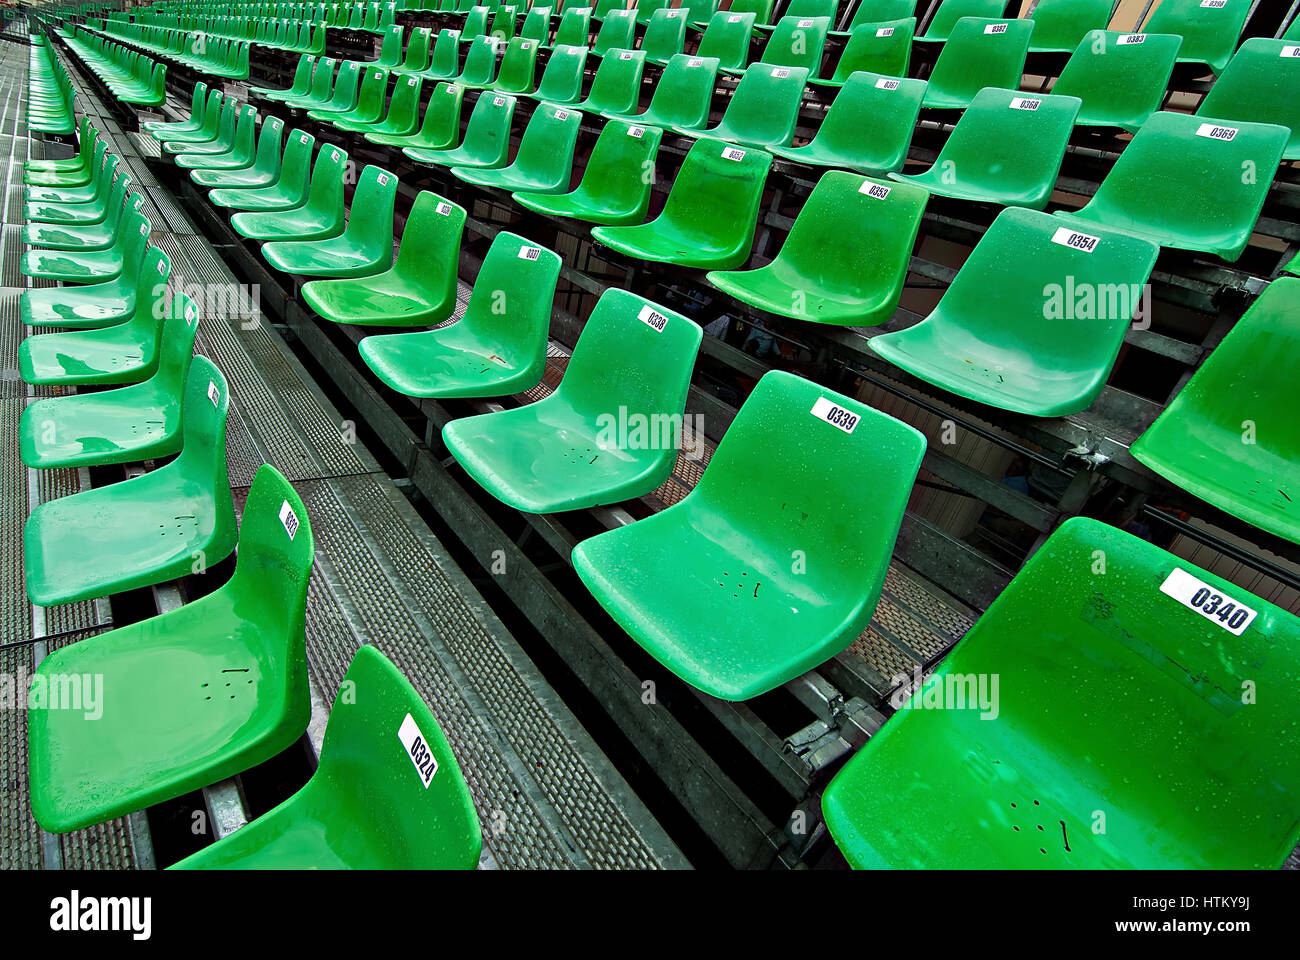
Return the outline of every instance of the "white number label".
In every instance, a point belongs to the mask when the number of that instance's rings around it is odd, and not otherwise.
[[[558,121],[564,121],[568,119],[570,113],[566,110],[556,110],[553,117]]]
[[[214,381],[210,380],[209,385],[207,390],[207,394],[214,407],[219,407],[220,393]]]
[[[644,133],[644,127],[633,126],[628,129],[628,136],[636,138],[642,138]]]
[[[333,162],[338,162],[340,159],[340,152],[336,149],[332,151],[331,158]]]
[[[1146,38],[1145,34],[1129,34],[1119,36],[1116,41],[1117,45],[1131,45],[1144,43]]]
[[[738,161],[744,158],[746,151],[732,147],[728,147],[722,151],[721,156],[725,159],[733,161]]]
[[[662,332],[665,328],[668,322],[668,318],[652,309],[649,305],[645,305],[641,309],[638,315],[638,319],[645,323],[657,332]]]
[[[625,50],[620,53],[619,59],[624,61],[633,59],[633,51]]]
[[[399,729],[398,736],[414,766],[426,790],[428,788],[438,768],[437,762],[412,716],[408,712]]]
[[[381,173],[377,175],[377,181],[380,186],[386,186],[389,178],[386,174]]]
[[[739,15],[729,15],[727,22],[732,23],[736,23],[741,21],[742,17]]]
[[[888,187],[868,180],[863,182],[859,188],[859,192],[872,198],[882,200],[887,198],[892,191],[892,187]]]
[[[1203,8],[1220,9],[1226,7],[1227,3],[1227,0],[1202,0],[1200,6]]]
[[[1052,238],[1052,242],[1089,253],[1095,250],[1099,242],[1099,237],[1089,235],[1073,231],[1065,227],[1057,229]]]
[[[1196,135],[1225,142],[1229,142],[1233,140],[1238,132],[1239,128],[1228,127],[1211,124],[1201,124],[1196,131]]]
[[[283,500],[279,513],[279,519],[289,536],[290,540],[294,539],[299,526],[299,522],[297,517],[287,500]]]
[[[140,233],[143,237],[149,233],[149,224],[145,223],[142,223],[140,229]]]
[[[860,419],[859,415],[852,413],[837,405],[824,396],[816,401],[811,409],[811,414],[835,426],[848,434],[852,434],[856,428]]]
[[[800,28],[809,28],[814,25],[814,21],[811,19],[803,19],[798,21],[797,26]]]
[[[1175,568],[1161,585],[1160,591],[1207,618],[1215,621],[1226,630],[1235,635],[1241,635],[1257,615],[1257,611],[1237,602],[1180,568]]]
[[[900,81],[896,79],[879,78],[875,83],[875,88],[886,90],[893,90],[898,89],[900,85]]]
[[[782,79],[786,78],[790,76],[790,70],[785,68],[772,69],[771,75],[773,78]]]
[[[1003,23],[987,25],[984,29],[984,34],[1001,34],[1006,33],[1009,24]]]
[[[693,58],[688,61],[687,66],[691,68],[697,68],[703,66],[703,59]]]
[[[493,102],[494,106],[504,106],[506,103],[506,98],[502,96],[495,96]]]
[[[895,33],[895,28],[891,27],[886,28],[878,28],[875,34],[876,38],[885,38],[890,37]]]
[[[301,133],[299,138],[301,143],[307,143],[310,139],[308,133]]]
[[[440,215],[447,216],[451,214],[453,208],[449,203],[441,202],[436,205],[436,212]]]
[[[1284,46],[1279,55],[1284,58],[1300,58],[1300,46]]]
[[[519,252],[518,258],[531,261],[535,261],[539,258],[541,250],[537,247],[522,247]]]
[[[1036,111],[1042,103],[1041,99],[1017,98],[1011,98],[1010,107],[1013,109]]]

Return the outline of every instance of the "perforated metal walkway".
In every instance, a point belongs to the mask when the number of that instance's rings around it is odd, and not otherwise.
[[[372,642],[393,660],[425,698],[447,734],[474,796],[484,833],[485,864],[506,867],[654,868],[687,866],[682,856],[546,682],[395,486],[312,382],[263,315],[249,321],[204,315],[195,351],[210,357],[226,374],[232,393],[227,452],[238,509],[259,464],[271,462],[293,483],[305,502],[318,546],[307,617],[310,676],[329,705],[357,646]],[[43,149],[20,131],[28,48],[6,42],[0,46],[0,101],[4,106],[0,156],[9,158],[0,267],[0,520],[4,538],[0,584],[0,672],[13,677],[31,668],[44,649],[94,633],[107,618],[107,604],[82,603],[44,611],[28,604],[23,588],[21,530],[32,504],[76,491],[88,479],[71,471],[28,472],[18,460],[16,434],[21,411],[34,393],[17,377],[16,350],[21,337],[15,301],[27,280],[19,274],[23,162]],[[0,711],[0,868],[148,866],[147,844],[138,857],[125,819],[52,839],[33,823],[28,802],[25,716],[20,709]],[[152,239],[172,260],[172,287],[233,290],[238,281],[148,170],[137,148],[83,81],[79,99],[148,198],[143,211],[155,227]]]

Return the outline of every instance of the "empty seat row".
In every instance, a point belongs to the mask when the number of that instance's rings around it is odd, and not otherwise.
[[[107,20],[104,30],[106,36],[114,37],[142,48],[202,74],[219,78],[240,80],[249,78],[251,45],[247,42],[207,37],[203,34],[193,35],[178,29],[144,26]]]
[[[74,25],[64,35],[67,45],[90,70],[98,76],[115,96],[123,102],[139,106],[160,106],[166,99],[166,66],[126,47],[103,39]]]
[[[57,135],[69,135],[75,132],[74,90],[66,71],[43,34],[32,34],[30,38],[29,57],[27,126],[33,132]]]

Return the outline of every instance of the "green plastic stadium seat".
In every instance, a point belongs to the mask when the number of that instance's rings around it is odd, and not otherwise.
[[[371,276],[346,279],[313,281],[303,286],[302,294],[307,304],[321,316],[335,322],[362,325],[397,326],[416,326],[439,323],[450,317],[455,307],[460,244],[466,217],[465,209],[424,190],[416,197],[407,220],[396,259],[391,269]]]
[[[743,71],[749,62],[749,51],[755,23],[756,14],[720,11],[713,14],[700,40],[695,52],[696,57],[717,58],[721,68]]]
[[[1246,40],[1239,49],[1198,107],[1196,115],[1221,121],[1270,123],[1288,127],[1291,131],[1291,137],[1283,154],[1283,160],[1300,159],[1300,58],[1300,46],[1279,40],[1257,37]]]
[[[821,799],[828,828],[849,863],[856,868],[1043,869],[1279,869],[1300,837],[1295,800],[1300,771],[1289,734],[1300,721],[1296,700],[1286,695],[1296,675],[1300,633],[1295,616],[1145,541],[1088,517],[1067,519],[1025,565],[934,674],[834,778]],[[1245,699],[1242,688],[1258,689],[1258,702]]]
[[[504,166],[508,159],[511,123],[517,101],[515,97],[506,94],[484,93],[478,97],[465,130],[464,139],[461,145],[438,149],[404,147],[403,154],[417,162],[449,167],[456,166],[490,168]]]
[[[559,387],[540,402],[449,422],[441,432],[447,448],[478,484],[505,503],[527,513],[549,513],[613,503],[650,493],[667,478],[678,456],[672,437],[653,436],[641,443],[620,433],[610,419],[653,424],[678,421],[684,409],[691,371],[702,339],[701,327],[624,289],[606,288],[583,328]]]
[[[477,813],[450,746],[424,701],[390,661],[370,645],[359,648],[344,680],[346,688],[364,692],[353,703],[342,697],[336,699],[325,734],[319,766],[305,787],[270,812],[175,865],[174,869],[474,869],[480,857],[482,841]]]
[[[489,36],[478,36],[470,42],[461,73],[454,79],[459,83],[471,89],[491,86],[496,76],[496,65],[499,40]]]
[[[1147,20],[1143,32],[1181,35],[1183,42],[1177,62],[1207,66],[1216,76],[1224,69],[1235,51],[1249,13],[1253,6],[1252,0],[1224,0],[1220,3],[1197,0],[1161,0]]]
[[[1061,225],[1060,219],[1035,211],[1009,207],[1000,214],[976,246],[932,313],[913,327],[872,338],[867,344],[873,351],[899,367],[950,392],[995,407],[1040,417],[1063,416],[1087,409],[1102,391],[1131,321],[1143,302],[1143,291],[1159,249],[1151,242],[1110,230],[1083,231]],[[1012,273],[1005,270],[1012,257],[1021,267]]]
[[[1290,422],[1300,396],[1292,366],[1300,355],[1300,337],[1295,318],[1300,315],[1300,278],[1286,277],[1273,281],[1204,362],[1173,401],[1131,448],[1134,457],[1166,478],[1213,505],[1279,537],[1300,543],[1300,518],[1291,481],[1298,480],[1297,434]]]
[[[1146,122],[1120,156],[1092,199],[1080,210],[1055,214],[1070,225],[1087,233],[1094,227],[1108,227],[1141,236],[1168,247],[1214,253],[1228,261],[1235,261],[1246,247],[1271,182],[1290,137],[1288,128],[1270,124],[1208,122],[1203,118],[1161,110]],[[1168,157],[1178,156],[1181,162],[1171,166]],[[1250,178],[1242,175],[1247,168],[1255,172]]]
[[[444,82],[437,85],[432,92],[419,128],[404,136],[371,128],[365,130],[364,137],[370,142],[383,146],[409,147],[420,149],[442,149],[454,146],[459,135],[464,88],[458,84]]]
[[[813,140],[801,147],[773,147],[772,152],[778,157],[818,167],[844,167],[868,175],[881,176],[901,169],[906,159],[926,88],[925,81],[858,72],[852,75],[838,91]]]
[[[322,146],[315,163],[305,204],[288,210],[246,211],[234,214],[231,219],[232,226],[244,238],[263,241],[277,240],[296,241],[327,239],[342,233],[344,225],[344,183],[347,155],[336,147]]]
[[[48,606],[108,595],[169,580],[192,572],[198,557],[206,565],[223,561],[235,546],[236,525],[226,463],[225,434],[228,394],[224,379],[208,359],[199,357],[190,366],[181,407],[184,444],[178,456],[168,464],[139,477],[46,502],[33,510],[23,531],[27,594],[33,603]]]
[[[592,11],[590,7],[569,6],[564,9],[560,16],[560,20],[555,32],[552,46],[576,46],[587,47],[590,39]]]
[[[1164,99],[1182,40],[1178,36],[1155,34],[1128,34],[1112,31],[1094,31],[1085,36],[1062,70],[1052,90],[1054,94],[1078,97],[1083,101],[1075,125],[1116,127],[1135,132],[1159,109]]]
[[[163,288],[170,273],[170,262],[160,250],[150,249],[144,258],[144,269],[138,271],[135,309],[132,318],[123,323],[103,328],[82,331],[74,330],[28,336],[18,346],[18,369],[24,383],[38,385],[117,385],[140,382],[156,373],[159,357],[162,320],[165,314]]]
[[[383,31],[379,56],[373,62],[375,66],[388,69],[399,66],[402,61],[404,30],[402,26],[390,26]]]
[[[209,191],[209,201],[219,207],[240,210],[289,210],[302,205],[307,200],[311,155],[315,142],[314,136],[300,129],[294,129],[288,134],[278,176],[271,184],[259,186],[219,188]]]
[[[803,674],[846,648],[867,627],[879,598],[907,500],[925,449],[925,438],[912,427],[859,402],[783,371],[772,371],[762,377],[728,429],[695,487],[682,501],[650,517],[580,542],[571,554],[576,572],[597,600],[636,642],[676,675],[711,696],[730,701],[748,700]],[[655,583],[655,571],[670,570],[689,588],[667,592]],[[869,477],[870,493],[864,497],[864,477]]]
[[[276,117],[267,117],[263,121],[257,137],[257,147],[251,163],[233,169],[211,168],[190,170],[190,179],[202,188],[242,188],[267,186],[274,183],[280,175],[284,138],[284,122]]]
[[[516,26],[517,12],[518,8],[513,5],[503,4],[492,9],[491,26],[487,32],[490,36],[504,43],[514,38]]]
[[[126,201],[132,185],[131,177],[123,173],[113,184],[106,206],[106,217],[100,222],[81,224],[29,223],[23,229],[23,241],[31,246],[53,250],[75,251],[79,252],[106,249],[115,245],[121,237],[121,228],[123,220],[142,205],[144,199],[138,194],[131,194],[131,201]]]
[[[644,50],[611,50],[601,61],[596,71],[587,97],[576,105],[578,110],[594,113],[624,113],[635,109],[639,103],[644,65],[646,56]]]
[[[653,183],[646,173],[653,168],[662,135],[662,130],[610,119],[604,126],[593,148],[579,185],[570,193],[515,192],[512,199],[528,209],[555,216],[568,217],[595,224],[620,225],[641,223],[647,214]]]
[[[585,46],[557,44],[551,50],[539,85],[535,92],[527,95],[537,100],[560,104],[572,104],[581,99],[583,82],[588,51]]]
[[[161,148],[164,153],[174,155],[183,153],[194,154],[221,154],[229,151],[235,137],[240,105],[234,98],[227,97],[222,105],[215,136],[210,139],[196,140],[174,136],[161,142]]]
[[[703,269],[733,269],[745,264],[751,250],[764,184],[773,157],[765,151],[731,146],[722,141],[703,139],[694,142],[683,162],[660,215],[649,223],[638,225],[593,227],[592,236],[612,249],[630,257]]]
[[[918,184],[936,194],[961,200],[1043,209],[1051,197],[1080,105],[1079,98],[1053,95],[1027,96],[1013,90],[986,88],[979,92],[956,124],[931,168],[917,175],[890,173],[892,179]],[[953,49],[958,41],[955,34],[944,51]]]
[[[531,40],[538,44],[544,45],[550,37],[550,18],[552,14],[552,7],[535,6],[526,12],[519,34],[520,38]]]
[[[846,83],[854,72],[867,72],[900,78],[907,76],[916,22],[915,17],[885,22],[863,24],[854,29],[829,80],[810,77],[809,83],[836,86]]]
[[[80,123],[78,141],[78,153],[72,157],[59,159],[27,159],[24,169],[24,183],[29,185],[57,187],[85,185],[89,183],[93,175],[94,152],[101,135],[86,115]]]
[[[347,106],[342,106],[334,101],[324,106],[308,110],[307,115],[310,119],[332,123],[336,121],[359,121],[367,124],[376,122],[382,115],[389,75],[387,70],[377,67],[368,67],[362,71],[355,95]]]
[[[221,90],[210,90],[207,96],[206,105],[202,114],[202,123],[198,126],[179,125],[175,126],[161,124],[154,127],[144,128],[152,137],[160,142],[179,142],[198,143],[211,141],[216,137],[223,113],[224,95]]]
[[[84,202],[96,196],[104,171],[104,166],[110,157],[107,141],[97,137],[91,148],[88,175],[56,181],[52,183],[39,183],[25,186],[22,192],[26,200],[53,203],[67,203]]]
[[[509,191],[522,190],[543,193],[559,193],[567,191],[571,178],[574,155],[583,115],[575,109],[541,102],[534,111],[523,133],[513,162],[506,167],[485,169],[451,167],[451,173],[463,181],[480,186]]]
[[[126,213],[123,206],[124,217],[122,243],[92,250],[76,249],[30,249],[20,259],[20,273],[25,276],[76,284],[96,284],[112,280],[120,275],[125,267],[130,232],[139,230],[141,223],[148,223],[136,212]],[[76,229],[87,229],[85,225]],[[114,212],[113,220],[119,215]],[[124,174],[122,179],[130,180]]]
[[[733,0],[727,12],[739,14],[751,13],[755,14],[755,24],[772,24],[774,20],[773,14],[774,0]],[[692,21],[697,29],[704,29],[707,22],[702,20]]]
[[[282,94],[272,98],[283,102],[286,107],[294,109],[310,109],[328,102],[333,88],[335,67],[339,65],[336,59],[322,56],[317,59],[312,78],[312,84],[306,94]]]
[[[687,24],[687,11],[681,8],[663,8],[653,12],[649,19],[639,48],[644,52],[648,62],[662,66],[672,57],[683,52],[685,43]]]
[[[898,20],[915,19],[917,0],[860,0],[846,31],[832,30],[832,36],[841,37],[848,37],[860,27],[864,25],[876,25]]]
[[[109,213],[108,202],[112,192],[111,187],[121,159],[115,155],[106,155],[90,187],[94,192],[89,196],[72,191],[83,191],[88,188],[70,188],[66,195],[75,199],[67,200],[29,200],[24,205],[25,220],[70,225],[86,225],[103,221]]]
[[[679,55],[672,58],[661,74],[646,111],[635,113],[635,106],[627,111],[601,111],[605,117],[666,129],[686,128],[701,129],[708,123],[719,64],[718,58]]]
[[[1018,89],[1024,71],[1033,24],[1030,20],[997,21],[963,17],[953,28],[935,64],[929,79],[923,108],[964,110],[985,87],[995,87],[1013,90]]]
[[[252,163],[256,152],[256,131],[257,111],[253,106],[245,104],[238,108],[234,133],[227,150],[219,153],[204,152],[198,153],[178,153],[172,159],[179,168],[186,170],[208,169],[223,170],[240,169]]]
[[[832,21],[827,17],[805,18],[786,16],[780,19],[768,38],[758,62],[780,66],[805,68],[811,78],[819,72],[823,58],[826,38]],[[743,74],[747,68],[724,68],[722,72],[734,75]]]
[[[461,31],[444,29],[439,31],[435,41],[430,64],[423,74],[426,79],[439,80],[447,80],[455,78],[459,72],[459,44],[461,36]]]
[[[198,324],[198,311],[187,297],[175,293],[163,329],[157,373],[144,382],[101,392],[39,399],[28,406],[20,419],[19,441],[22,463],[33,468],[76,467],[124,463],[168,456],[181,450],[181,400]]]
[[[415,132],[419,122],[418,106],[422,89],[422,77],[408,76],[396,78],[395,88],[385,113],[382,104],[382,90],[379,114],[372,120],[365,120],[362,115],[335,119],[331,122],[337,130],[364,134],[373,132],[401,137],[409,136]]]
[[[1112,0],[1039,0],[1037,6],[1027,15],[1035,24],[1030,49],[1031,53],[1073,53],[1083,38],[1093,30],[1105,30],[1109,24],[1113,5]]]
[[[117,277],[102,283],[71,287],[48,287],[23,290],[19,298],[20,321],[29,326],[74,329],[93,329],[123,322],[132,315],[135,307],[136,280],[142,268],[142,260],[149,241],[151,227],[147,220],[133,221],[129,215],[124,218],[121,240],[123,247],[122,269]]]
[[[544,373],[550,317],[561,264],[558,255],[504,230],[496,235],[480,270],[464,316],[456,323],[433,330],[366,337],[360,344],[360,356],[382,382],[407,396],[448,398],[505,396],[535,387]],[[455,305],[454,297],[445,309],[448,316]]]
[[[508,42],[496,80],[490,85],[490,89],[501,92],[519,95],[531,94],[536,86],[536,63],[539,46],[536,40],[516,37]]]
[[[248,493],[234,574],[220,588],[173,611],[58,649],[43,661],[36,676],[100,675],[106,694],[100,715],[68,710],[40,710],[28,728],[33,813],[44,828],[58,833],[100,822],[174,798],[256,766],[291,746],[305,731],[311,714],[303,624],[313,552],[312,533],[299,494],[271,465],[261,466]],[[194,370],[206,370],[194,405],[221,423],[208,426],[209,433],[221,431],[228,398],[219,371],[201,358]],[[94,493],[127,488],[173,468],[169,467]],[[217,410],[205,394],[210,379],[218,391]],[[224,451],[216,450],[220,473],[224,477]],[[216,471],[209,465],[205,488]],[[234,535],[233,514],[229,518],[231,543]]]
[[[1004,17],[1008,0],[942,0],[923,33],[915,39],[919,42],[928,42],[941,43],[948,40],[957,23],[963,18],[998,19]]]
[[[749,66],[731,96],[720,122],[714,127],[703,129],[675,126],[674,131],[685,136],[710,138],[762,148],[791,145],[809,72],[806,68],[776,66],[759,62]]]
[[[285,100],[287,106],[307,111],[309,115],[316,119],[326,118],[331,114],[344,114],[353,109],[357,103],[360,82],[365,66],[354,61],[343,61],[340,65],[328,98],[323,102],[316,102],[314,96],[297,100]]]
[[[144,121],[140,123],[140,129],[153,135],[157,133],[163,135],[155,139],[165,139],[168,132],[196,132],[202,129],[209,95],[208,85],[201,81],[195,84],[192,93],[190,116],[185,120],[176,122],[160,121]],[[220,104],[220,98],[214,98],[214,104]]]
[[[881,324],[892,316],[900,298],[928,195],[923,189],[904,185],[886,185],[849,172],[831,171],[823,175],[804,204],[776,258],[763,267],[747,271],[714,271],[706,275],[709,283],[751,307],[787,317],[821,323],[860,326]]]
[[[287,97],[294,97],[303,96],[310,92],[314,73],[319,58],[313,54],[302,54],[300,58],[294,74],[293,80],[288,88],[278,89],[255,85],[250,87],[249,92],[251,96],[259,97],[275,101],[280,101]]]
[[[432,30],[427,27],[418,27],[412,30],[403,61],[398,65],[392,68],[392,72],[400,76],[420,75],[429,68],[431,49],[433,38]]]
[[[635,11],[620,8],[612,10],[602,18],[598,14],[596,18],[601,21],[591,52],[593,56],[603,58],[613,51],[634,49],[636,21]]]
[[[338,236],[306,241],[276,241],[263,245],[262,254],[272,266],[290,275],[340,278],[370,276],[387,270],[393,262],[395,200],[398,187],[398,177],[370,164],[362,170],[352,201],[346,226]]]

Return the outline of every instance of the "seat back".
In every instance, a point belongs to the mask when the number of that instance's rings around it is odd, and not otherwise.
[[[1300,158],[1300,48],[1281,40],[1257,37],[1249,39],[1242,45],[1201,102],[1195,115],[1223,120],[1271,123],[1291,128],[1291,137],[1284,155],[1288,159]]]
[[[602,20],[592,50],[595,55],[604,57],[614,50],[629,50],[635,47],[636,12],[621,7],[610,11]]]
[[[432,39],[432,30],[427,27],[418,27],[413,29],[407,46],[402,66],[403,71],[418,72],[426,70],[430,63],[430,54]]]
[[[1253,5],[1252,0],[1225,0],[1221,3],[1208,4],[1202,0],[1161,0],[1144,25],[1143,32],[1176,34],[1184,38],[1179,55],[1179,62],[1206,63],[1216,75],[1226,66],[1234,51]]]
[[[773,23],[774,0],[733,0],[729,11],[736,13],[754,13],[756,18],[756,24],[768,25]]]
[[[403,230],[393,272],[400,281],[440,296],[436,301],[430,301],[435,316],[450,315],[456,304],[458,257],[441,255],[445,251],[459,251],[467,215],[464,208],[426,190],[419,193],[412,205]]]
[[[816,135],[816,144],[842,157],[863,158],[863,168],[882,174],[901,170],[905,162],[926,89],[926,81],[890,77],[864,72],[854,72],[838,91]]]
[[[419,139],[424,142],[454,145],[460,133],[460,120],[464,91],[464,87],[455,83],[444,82],[437,84],[430,96],[419,132]]]
[[[356,104],[348,116],[360,121],[377,121],[382,114],[387,93],[389,71],[380,67],[371,67],[366,70],[360,85]]]
[[[583,116],[579,111],[559,105],[543,102],[535,109],[522,135],[512,167],[532,179],[567,188],[572,167],[575,149]]]
[[[893,21],[915,18],[917,4],[917,0],[860,0],[853,17],[848,25],[848,32],[853,32],[860,26],[866,24],[876,24]]]
[[[609,119],[602,130],[592,150],[575,196],[597,207],[608,210],[627,211],[630,222],[638,222],[644,218],[648,209],[654,177],[646,175],[653,170],[663,131],[658,128]]]
[[[588,96],[581,106],[592,111],[625,112],[632,110],[638,103],[646,55],[644,50],[619,49],[611,51],[603,57],[593,79]]]
[[[665,8],[654,11],[649,18],[641,43],[641,48],[649,59],[663,61],[683,51],[687,25],[686,11],[680,8]]]
[[[1167,34],[1130,34],[1098,30],[1086,35],[1063,68],[1053,89],[1053,93],[1078,97],[1082,100],[1079,121],[1106,125],[1113,124],[1134,131],[1159,109],[1171,77],[1182,41],[1180,37]]]
[[[626,290],[610,287],[603,292],[575,344],[565,375],[553,396],[589,421],[596,422],[601,415],[626,409],[629,418],[641,414],[651,423],[661,422],[651,417],[682,413],[702,335],[701,327],[684,317]],[[675,460],[676,450],[664,449],[660,453]]]
[[[172,294],[162,329],[157,370],[148,382],[160,396],[173,399],[178,405],[182,404],[186,381],[193,359],[193,345],[198,329],[199,312],[197,307],[185,294],[177,292]],[[158,278],[155,283],[162,282],[166,270],[159,271],[155,265]]]
[[[584,73],[588,52],[585,46],[557,44],[552,49],[536,93],[536,99],[557,103],[572,103],[581,98]]]
[[[1224,243],[1216,252],[1227,260],[1235,260],[1246,245],[1290,136],[1289,129],[1272,124],[1246,123],[1217,124],[1198,117],[1160,110],[1146,122],[1123,151],[1085,209],[1089,218],[1120,230],[1152,228],[1182,237],[1208,237]],[[1180,163],[1170,164],[1170,157],[1180,157]]]
[[[418,110],[423,81],[422,77],[409,75],[398,79],[388,106],[387,113],[383,122],[383,128],[388,132],[402,134],[413,132],[419,120]]]
[[[748,67],[732,95],[721,122],[721,128],[726,134],[749,143],[787,145],[792,140],[809,71],[805,68],[776,66],[759,62]]]
[[[176,459],[165,469],[172,469],[213,497],[215,512],[198,518],[199,529],[210,534],[210,538],[227,545],[236,540],[236,523],[227,465],[226,432],[230,390],[222,373],[206,356],[193,357],[186,376],[181,411],[182,448]],[[228,545],[222,555],[228,554]]]
[[[1093,30],[1105,30],[1111,18],[1112,0],[1039,0],[1038,4],[1027,16],[1035,23],[1030,50],[1034,52],[1073,52],[1083,37]]]
[[[315,145],[314,135],[296,128],[289,132],[281,162],[280,175],[276,183],[279,192],[282,192],[287,200],[295,200],[299,203],[305,203],[310,183],[311,155]]]
[[[655,89],[647,111],[658,122],[696,129],[703,127],[708,122],[720,61],[715,57],[694,57],[681,54],[673,57],[665,68]]]
[[[510,41],[503,56],[498,76],[493,88],[512,93],[531,93],[534,88],[538,44],[536,40],[517,37]]]
[[[512,118],[517,103],[516,98],[510,95],[485,92],[476,102],[465,131],[462,147],[465,153],[475,157],[495,157],[503,154],[503,149],[508,150]]]
[[[915,17],[892,21],[860,25],[853,30],[838,62],[832,79],[838,82],[846,82],[854,72],[861,71],[895,77],[905,77],[908,72],[916,22]]]
[[[386,269],[392,261],[394,241],[394,220],[395,200],[399,185],[397,176],[373,165],[367,165],[362,171],[352,198],[346,228],[339,242],[364,254],[369,262],[381,262]]]
[[[361,75],[362,65],[354,61],[344,61],[340,65],[330,98],[326,104],[334,111],[347,111],[353,109],[356,105]]]
[[[314,104],[323,104],[329,101],[331,92],[333,88],[335,68],[338,63],[334,58],[322,56],[318,58],[314,68],[313,79],[310,90],[305,99]]]
[[[170,259],[159,249],[146,244],[146,248],[134,276],[135,296],[133,313],[126,322],[127,326],[144,341],[152,344],[153,358],[156,361],[161,345],[161,338],[168,305],[168,289],[167,284],[171,274]],[[145,227],[144,237],[148,237],[148,222],[136,214],[131,225],[137,236],[141,225]]]
[[[685,234],[712,238],[727,246],[736,245],[748,251],[751,246],[764,185],[772,160],[772,155],[760,149],[736,147],[713,139],[700,139],[691,146],[673,184],[660,217]]]
[[[345,151],[323,143],[313,166],[305,207],[305,211],[314,216],[324,216],[332,222],[343,222],[346,168],[349,161]]]
[[[920,187],[899,183],[885,184],[843,171],[832,170],[824,173],[802,207],[772,267],[785,277],[809,278],[818,288],[853,296],[864,290],[875,292],[892,291],[894,305],[900,295],[929,193]]]
[[[982,88],[997,87],[1014,90],[1020,86],[1034,24],[1028,20],[990,20],[968,17],[955,23],[929,77],[929,93],[942,93],[969,103]]]
[[[428,707],[401,673],[375,647],[361,646],[343,682],[357,694],[355,698],[338,697],[329,718],[318,768],[307,789],[318,789],[331,795],[317,812],[333,820],[340,833],[356,818],[364,818],[369,827],[366,834],[389,847],[383,853],[373,852],[374,861],[427,869],[472,869],[477,865],[482,843],[477,814],[451,748]]]
[[[488,36],[478,36],[471,41],[466,55],[463,67],[458,79],[462,82],[481,85],[487,85],[492,82],[496,72],[497,38]]]
[[[561,261],[556,253],[508,231],[500,231],[493,240],[476,278],[462,323],[479,337],[500,347],[503,353],[511,354],[522,365],[531,359],[544,365],[546,345]]]
[[[802,67],[808,70],[810,76],[817,76],[823,57],[826,38],[832,24],[831,17],[808,17],[786,16],[781,18],[770,35],[760,58],[761,62],[783,66]]]
[[[544,44],[549,39],[550,33],[549,25],[551,13],[551,7],[533,7],[526,15],[518,37],[532,40],[539,44]]]
[[[404,30],[402,26],[393,26],[385,29],[382,37],[379,55],[375,63],[382,67],[391,67],[399,65],[402,61],[402,54]]]
[[[592,13],[590,6],[584,7],[572,7],[565,9],[561,16],[560,22],[556,30],[554,41],[554,46],[569,45],[587,47],[590,37],[590,24]]]
[[[695,56],[705,58],[712,57],[718,59],[720,66],[730,69],[743,69],[748,63],[749,48],[756,17],[754,13],[740,13],[733,11],[721,11],[713,14],[697,46]]]
[[[1004,17],[1007,0],[941,0],[940,4],[935,10],[921,37],[926,40],[941,41],[947,40],[959,20],[965,17],[996,19]]]
[[[491,11],[485,6],[474,6],[467,12],[461,31],[464,37],[472,40],[489,34],[488,23]]]

